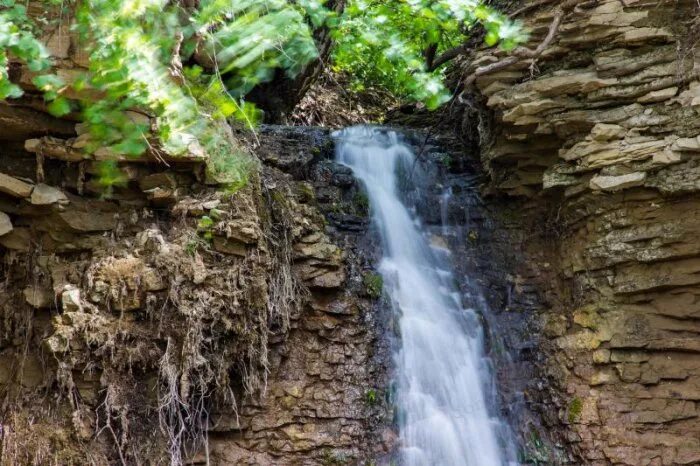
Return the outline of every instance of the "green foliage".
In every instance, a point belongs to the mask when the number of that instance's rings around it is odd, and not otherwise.
[[[580,417],[582,412],[583,404],[582,400],[578,397],[574,397],[571,401],[568,408],[568,419],[569,423],[573,423],[577,421]]]
[[[69,84],[51,72],[50,54],[37,38],[36,22],[45,23],[45,18],[29,19],[25,6],[15,0],[0,0],[0,99],[21,97],[23,91],[9,79],[9,60],[21,62],[34,74],[33,83],[44,95],[49,112],[57,116],[78,112],[88,125],[92,142],[84,149],[90,153],[105,147],[118,156],[135,156],[164,149],[171,157],[188,153],[210,157],[208,174],[236,188],[245,183],[251,164],[244,152],[233,146],[226,122],[231,117],[252,126],[259,120],[259,111],[243,99],[256,85],[269,80],[280,70],[293,77],[318,55],[311,30],[323,26],[333,29],[337,43],[334,59],[336,68],[354,73],[356,86],[379,83],[399,96],[423,101],[432,109],[448,99],[440,72],[428,72],[423,55],[432,46],[438,53],[463,42],[470,27],[477,22],[487,28],[486,42],[492,44],[499,40],[504,48],[513,47],[522,37],[521,30],[504,17],[474,0],[351,0],[341,18],[324,7],[325,0],[200,0],[197,7],[183,7],[184,2],[165,0],[43,0],[47,6],[60,6],[65,17],[76,17],[72,27],[89,55],[89,69]],[[107,186],[115,185],[114,164],[105,167]],[[67,89],[82,97],[79,101],[68,99]]]
[[[209,158],[209,162],[206,168],[207,177],[211,180],[224,185],[228,186],[231,191],[234,191],[245,185],[248,179],[248,174],[253,166],[254,162],[228,135],[223,128],[220,134],[213,133],[217,139],[209,144],[208,150]]]
[[[50,67],[49,54],[44,46],[34,35],[31,22],[27,16],[26,7],[13,0],[0,0],[0,99],[13,98],[18,98],[22,96],[23,92],[21,88],[11,82],[8,71],[9,55],[26,64],[29,70],[35,72],[44,72]]]
[[[244,183],[250,164],[242,150],[231,150],[225,122],[230,116],[253,126],[259,118],[259,111],[241,99],[253,86],[271,78],[277,69],[283,69],[291,77],[318,54],[306,18],[317,24],[327,21],[330,15],[318,0],[305,0],[299,3],[283,0],[202,0],[198,8],[186,10],[180,3],[167,0],[82,0],[77,2],[44,0],[48,3],[67,3],[75,9],[75,29],[89,54],[89,70],[69,86],[87,96],[80,102],[73,102],[62,95],[67,85],[54,74],[38,75],[33,81],[49,103],[48,110],[57,117],[79,109],[92,137],[88,153],[105,146],[117,155],[136,156],[147,150],[161,149],[174,156],[186,153],[205,154],[210,157],[210,169],[217,179],[226,178],[234,188]],[[23,91],[9,80],[8,57],[25,63],[30,71],[41,72],[51,69],[49,53],[35,36],[33,22],[27,15],[26,8],[12,0],[0,0],[0,99],[21,97]],[[155,125],[129,115],[133,108],[153,117]]]
[[[204,215],[198,220],[197,227],[197,232],[201,238],[207,241],[207,244],[213,240],[213,231],[218,215],[215,211],[209,213],[209,215]]]
[[[288,75],[295,76],[305,64],[317,57],[317,51],[304,15],[305,10],[284,0],[210,0],[193,16],[192,33],[203,32],[206,38],[204,52],[218,64],[219,71],[225,74],[227,87],[234,95],[243,96],[256,85],[272,78],[274,71],[279,68],[285,70]],[[325,13],[320,2],[306,1],[301,3],[311,15],[312,19],[316,22],[325,21]]]
[[[522,29],[503,15],[475,0],[351,0],[335,33],[337,44],[333,56],[334,64],[337,70],[346,72],[353,77],[355,87],[361,89],[368,84],[384,88],[401,97],[423,102],[432,110],[449,99],[449,94],[443,83],[443,71],[430,71],[426,63],[426,56],[431,53],[437,55],[464,42],[472,26],[479,22],[486,30],[485,40],[490,46],[499,43],[505,49],[511,49],[525,38]]]
[[[446,168],[448,168],[452,165],[453,161],[452,157],[448,154],[446,154],[440,158],[440,161],[442,165]]]
[[[376,390],[374,389],[368,389],[366,392],[366,401],[369,406],[373,406],[377,404],[378,400],[378,395]]]
[[[373,299],[377,299],[381,297],[383,289],[383,279],[381,275],[373,272],[368,272],[363,275],[363,283],[365,288],[365,292],[369,297]]]
[[[272,77],[275,69],[282,68],[292,75],[316,55],[315,46],[303,17],[298,8],[283,0],[253,1],[203,0],[198,10],[185,11],[175,2],[164,0],[142,0],[138,2],[123,2],[119,0],[84,0],[78,10],[77,27],[84,42],[91,45],[89,85],[105,94],[107,98],[85,102],[84,115],[97,144],[110,146],[117,154],[139,155],[150,146],[151,128],[128,117],[125,111],[131,108],[144,108],[156,117],[155,134],[161,147],[172,155],[203,152],[210,156],[209,170],[217,180],[225,179],[230,186],[237,187],[245,183],[250,165],[243,151],[233,151],[221,122],[232,116],[252,126],[260,118],[257,110],[240,98],[254,86]],[[196,53],[211,66],[207,69],[199,65],[181,66]]]
[[[354,196],[353,201],[354,204],[361,213],[368,213],[370,206],[370,202],[368,197],[365,193],[361,192],[357,192]]]
[[[119,168],[116,162],[107,160],[98,165],[98,183],[105,189],[104,193],[106,197],[111,197],[114,186],[125,186],[128,180]]]

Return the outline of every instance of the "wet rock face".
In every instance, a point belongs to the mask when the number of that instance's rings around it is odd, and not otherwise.
[[[556,419],[558,414],[554,401],[558,396],[556,381],[548,379],[544,356],[540,350],[542,327],[539,316],[548,306],[549,296],[542,292],[547,274],[553,270],[552,258],[548,256],[537,239],[542,229],[523,203],[517,200],[505,201],[499,197],[481,195],[488,180],[478,160],[478,153],[471,153],[453,132],[435,134],[419,130],[406,133],[406,139],[420,156],[418,166],[422,172],[413,181],[419,185],[416,209],[434,246],[448,249],[464,305],[472,308],[479,314],[485,335],[485,350],[492,363],[493,380],[486,389],[500,417],[509,423],[520,459],[525,463],[555,464],[564,463],[572,458],[566,448],[566,438],[559,435],[559,426],[554,427],[550,419]]]
[[[577,464],[671,465],[700,463],[700,424],[697,410],[700,357],[698,344],[699,283],[700,173],[698,166],[700,123],[700,92],[696,1],[658,2],[604,0],[584,3],[565,19],[556,38],[531,71],[527,62],[479,79],[476,84],[491,117],[481,154],[495,203],[507,197],[522,211],[511,218],[532,229],[522,246],[512,243],[530,260],[513,275],[513,296],[534,288],[542,304],[529,318],[539,330],[538,349],[542,389],[527,393],[531,406],[540,406],[550,430],[562,432],[560,441],[572,451]],[[544,6],[527,11],[525,20],[533,29],[533,43],[543,40],[554,11]],[[485,64],[495,60],[488,52],[479,52],[476,63]]]
[[[358,464],[387,454],[393,445],[393,434],[387,427],[390,423],[387,363],[390,355],[385,337],[390,320],[382,312],[375,296],[370,296],[363,283],[363,277],[372,267],[376,247],[368,228],[368,204],[361,199],[361,191],[345,168],[330,160],[333,145],[326,130],[269,127],[262,130],[261,158],[266,159],[274,147],[275,161],[285,160],[292,166],[298,194],[325,215],[327,243],[319,242],[316,237],[304,237],[295,245],[293,254],[304,256],[294,269],[306,282],[310,291],[309,305],[292,322],[288,340],[273,346],[266,396],[245,398],[239,412],[241,425],[231,424],[233,413],[220,413],[222,427],[214,427],[211,456],[220,464],[293,465]],[[316,272],[319,266],[337,257],[343,263],[343,273],[329,276]]]

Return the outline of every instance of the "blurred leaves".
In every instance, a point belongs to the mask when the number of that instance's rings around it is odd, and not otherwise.
[[[335,70],[347,73],[354,78],[354,86],[360,91],[366,84],[386,89],[399,97],[425,103],[428,108],[434,109],[449,99],[449,93],[444,84],[443,76],[444,70],[430,71],[426,63],[426,56],[429,50],[438,55],[465,42],[473,25],[480,24],[486,29],[485,42],[490,46],[498,44],[505,49],[511,49],[526,38],[521,27],[502,14],[476,0],[351,0],[335,32],[336,46],[333,56]]]
[[[10,82],[8,69],[9,55],[25,63],[30,71],[37,72],[42,72],[50,67],[49,54],[44,46],[33,34],[31,21],[27,17],[26,6],[13,0],[0,0],[0,100],[11,98],[20,98],[23,94],[22,88]]]
[[[23,4],[15,0],[0,0],[0,99],[21,97],[23,90],[10,81],[8,69],[10,59],[23,63],[34,74],[33,83],[43,94],[49,112],[58,117],[79,111],[90,132],[92,138],[85,151],[107,148],[119,156],[136,156],[157,147],[174,156],[190,153],[209,156],[209,172],[237,187],[246,181],[251,164],[244,152],[232,146],[226,122],[231,117],[253,127],[260,119],[260,111],[243,99],[254,87],[273,78],[280,71],[293,78],[318,56],[312,30],[324,26],[332,28],[337,45],[333,57],[335,68],[353,74],[355,87],[379,85],[402,97],[424,102],[429,108],[436,108],[449,98],[441,71],[428,72],[424,55],[429,46],[439,53],[463,42],[470,27],[479,22],[486,30],[486,44],[512,48],[522,39],[522,30],[502,15],[474,0],[351,0],[341,18],[324,6],[325,0],[200,0],[196,8],[184,8],[181,3],[165,0],[42,0],[48,5],[75,10],[72,28],[89,54],[89,69],[69,83],[50,72],[52,65],[48,51],[35,36],[35,27]],[[121,182],[112,165],[106,165],[101,176],[110,187]],[[69,100],[67,90],[82,96],[82,100]],[[48,23],[44,17],[36,19],[44,26]]]
[[[250,169],[249,163],[232,159],[246,156],[239,150],[227,150],[227,137],[221,122],[233,117],[252,127],[260,120],[260,111],[242,98],[255,86],[272,78],[279,68],[292,77],[317,55],[309,24],[322,25],[330,16],[320,0],[303,0],[296,2],[281,0],[202,0],[196,10],[185,10],[179,3],[166,0],[81,0],[76,2],[45,0],[47,4],[64,6],[68,4],[75,10],[75,20],[72,27],[89,53],[89,69],[73,83],[66,83],[55,74],[37,74],[32,82],[43,94],[49,112],[58,117],[79,110],[91,133],[91,142],[85,149],[92,152],[103,146],[122,156],[139,155],[155,146],[174,156],[193,152],[209,155],[215,171]],[[21,97],[23,90],[10,81],[8,66],[10,59],[24,63],[29,71],[40,73],[50,70],[52,65],[48,51],[35,36],[34,25],[23,5],[14,0],[0,0],[0,99]],[[61,94],[69,87],[88,96],[79,102],[70,100]],[[227,175],[234,185],[247,178],[246,172]],[[116,178],[107,171],[100,176],[112,186]],[[133,118],[135,108],[144,118]]]

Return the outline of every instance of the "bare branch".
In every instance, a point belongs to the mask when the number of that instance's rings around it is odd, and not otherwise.
[[[474,49],[480,41],[482,41],[485,34],[483,27],[473,28],[469,37],[464,42],[459,45],[445,51],[438,56],[433,58],[430,62],[426,62],[426,69],[431,72],[434,71],[441,66],[461,55],[463,55]]]
[[[440,55],[427,64],[427,69],[432,72],[441,66],[453,59],[467,52],[472,48],[472,44],[470,42],[466,42],[444,52]]]
[[[465,80],[465,88],[469,88],[475,81],[478,77],[490,74],[513,65],[523,60],[531,60],[531,68],[534,63],[551,44],[555,38],[565,16],[581,4],[581,0],[565,0],[557,9],[551,22],[545,37],[535,49],[524,47],[518,47],[512,52],[510,56],[496,62],[478,68]],[[535,4],[537,6],[550,3],[550,0],[544,0]],[[592,2],[583,2],[587,4]],[[515,13],[520,13],[520,10]]]
[[[423,53],[425,61],[426,67],[430,72],[434,69],[433,66],[434,61],[437,51],[437,44],[433,43],[428,46]]]
[[[575,9],[584,8],[598,3],[597,0],[590,0],[586,1],[576,0],[566,0],[558,7],[546,36],[539,46],[533,50],[526,47],[519,47],[512,52],[512,55],[496,63],[482,67],[477,69],[475,78],[484,74],[489,74],[514,64],[523,59],[528,59],[533,60],[539,57],[552,42],[560,26],[564,16]],[[426,55],[426,64],[428,71],[433,71],[455,58],[472,50],[474,45],[472,39],[446,51],[437,57],[432,56],[429,61]],[[556,0],[540,0],[521,8],[510,14],[511,19],[516,17],[541,6],[552,3]],[[470,84],[474,81],[468,79],[466,84]]]

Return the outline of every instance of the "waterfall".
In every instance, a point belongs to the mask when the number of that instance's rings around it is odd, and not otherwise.
[[[366,127],[354,127],[336,133],[338,161],[350,167],[366,188],[370,201],[374,225],[380,233],[383,257],[378,268],[384,279],[384,289],[398,319],[400,338],[396,355],[398,427],[400,434],[400,463],[405,466],[502,466],[511,463],[511,446],[501,422],[493,413],[487,387],[491,386],[490,373],[483,349],[483,331],[475,311],[463,308],[448,253],[443,244],[432,246],[426,230],[416,216],[407,196],[419,171],[413,152],[394,132]],[[436,204],[435,209],[446,208]]]

